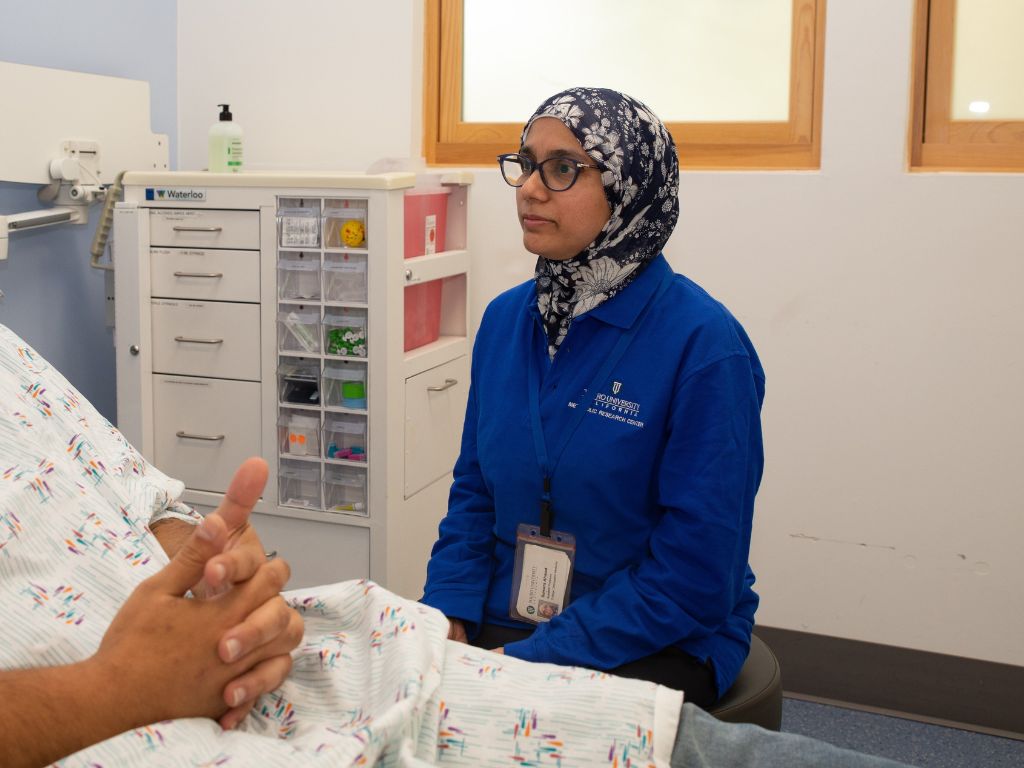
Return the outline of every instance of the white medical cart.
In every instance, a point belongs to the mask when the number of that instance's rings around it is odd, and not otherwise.
[[[217,506],[237,465],[248,456],[260,455],[270,464],[270,479],[252,520],[266,547],[289,559],[293,587],[368,577],[411,599],[421,595],[427,559],[446,505],[452,467],[457,456],[469,383],[466,223],[468,173],[437,175],[432,181],[446,193],[445,250],[405,259],[405,195],[417,182],[413,174],[139,172],[126,174],[124,199],[114,213],[115,316],[118,428],[160,469],[186,483],[185,501],[207,513]],[[404,327],[406,287],[430,284],[440,292],[436,340],[405,352]],[[430,219],[407,223],[432,238]]]

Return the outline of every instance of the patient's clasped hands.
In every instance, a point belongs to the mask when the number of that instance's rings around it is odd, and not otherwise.
[[[290,651],[302,640],[303,619],[279,596],[291,573],[283,559],[266,560],[263,547],[248,519],[267,479],[267,463],[254,457],[241,464],[220,507],[198,525],[164,569],[139,585],[111,623],[96,654],[86,662],[96,679],[98,691],[115,683],[123,706],[131,711],[135,727],[167,719],[202,716],[217,718],[224,728],[233,728],[243,719],[259,695],[279,687],[291,669]],[[193,589],[197,599],[185,597]]]

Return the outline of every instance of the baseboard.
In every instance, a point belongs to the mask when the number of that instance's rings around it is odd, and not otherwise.
[[[958,726],[998,732],[1013,737],[1024,738],[1024,667],[757,625],[755,632],[772,650],[780,661],[783,688],[786,693],[908,715]]]

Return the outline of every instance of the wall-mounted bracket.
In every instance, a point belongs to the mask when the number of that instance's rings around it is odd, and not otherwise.
[[[0,260],[7,259],[9,233],[12,233],[67,223],[82,224],[86,223],[88,219],[88,208],[84,206],[58,207],[7,215],[0,215]]]

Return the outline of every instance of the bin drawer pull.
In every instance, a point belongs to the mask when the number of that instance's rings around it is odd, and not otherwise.
[[[179,226],[173,226],[173,230],[179,232],[221,232],[224,227],[215,226],[195,227]]]
[[[176,432],[176,436],[181,438],[210,441],[221,441],[225,439],[225,434],[215,435],[203,435],[187,433],[180,430]]]
[[[224,339],[204,339],[179,336],[175,336],[175,341],[185,343],[214,344],[220,344],[224,343]]]
[[[426,391],[437,392],[444,391],[458,384],[458,379],[446,378],[443,385],[437,386],[428,386]]]
[[[223,273],[215,273],[189,272],[175,271],[173,276],[178,277],[205,278],[218,279],[223,277]]]

